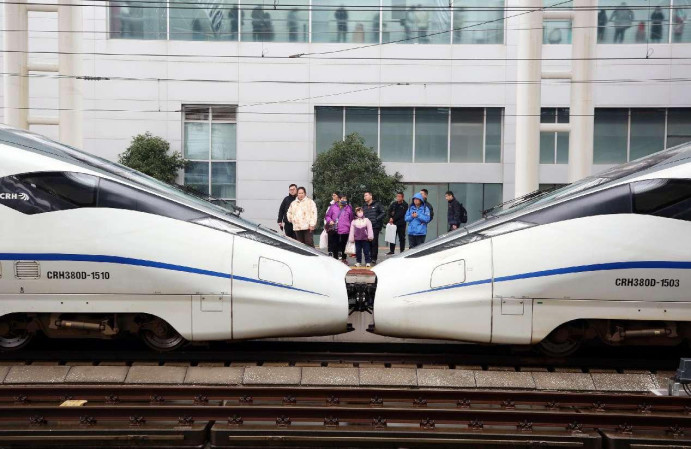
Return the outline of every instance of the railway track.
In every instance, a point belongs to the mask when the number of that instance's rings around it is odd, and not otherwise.
[[[410,366],[445,365],[450,367],[475,366],[483,367],[500,366],[512,368],[529,367],[557,368],[597,369],[634,370],[674,370],[678,365],[679,358],[690,355],[687,348],[681,347],[652,348],[646,347],[597,347],[587,348],[572,356],[561,358],[543,356],[529,349],[506,346],[494,346],[459,344],[372,344],[301,342],[249,342],[195,346],[169,353],[158,353],[144,349],[137,342],[85,341],[62,340],[45,342],[40,348],[0,354],[0,361],[24,363],[47,362],[58,364],[68,364],[72,362],[131,364],[135,362],[164,363],[186,363],[192,365],[203,363],[246,363],[259,364],[277,362],[290,364],[311,363],[326,365],[333,363],[367,364],[372,363],[387,365],[405,364]]]
[[[572,393],[517,391],[374,388],[205,387],[193,386],[58,386],[0,386],[0,447],[54,447],[68,444],[72,447],[138,446],[155,447],[253,447],[266,446],[403,447],[458,446],[471,447],[508,447],[615,448],[648,449],[687,446],[691,443],[684,431],[691,428],[691,398],[640,394]]]

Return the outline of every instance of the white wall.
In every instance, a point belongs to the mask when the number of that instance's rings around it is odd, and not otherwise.
[[[246,209],[245,216],[268,225],[274,224],[277,208],[290,182],[309,185],[311,164],[314,158],[314,107],[324,105],[350,106],[480,106],[505,108],[503,164],[387,164],[388,169],[401,171],[406,182],[469,182],[504,183],[504,198],[512,198],[514,177],[515,101],[516,50],[518,18],[507,20],[506,45],[385,45],[328,55],[329,59],[309,58],[273,59],[299,53],[320,52],[351,47],[357,44],[331,44],[143,41],[107,39],[106,7],[84,6],[84,76],[151,78],[147,80],[84,81],[84,149],[113,160],[124,150],[134,134],[149,131],[170,141],[173,149],[181,152],[181,104],[198,103],[239,105],[238,124],[237,203]],[[667,56],[691,58],[691,44],[662,45],[598,45],[597,56],[643,58],[652,48],[652,59],[597,61],[596,80],[690,78],[691,67],[683,61],[654,59]],[[686,83],[602,83],[595,86],[595,107],[691,106],[691,90]],[[55,16],[48,13],[32,13],[30,28],[49,32],[31,32],[31,50],[56,51]],[[57,108],[57,83],[56,79],[31,79],[31,107]],[[543,106],[569,106],[569,85],[560,80],[543,82]],[[544,166],[540,170],[540,183],[565,183],[567,178],[565,165]],[[386,84],[400,82],[436,82],[441,84],[395,86],[345,94],[371,85],[341,84],[354,81]],[[544,46],[543,58],[570,58],[570,45]],[[544,69],[567,68],[570,61],[544,61]],[[57,138],[56,127],[44,126],[31,128]],[[30,56],[38,61],[55,60],[54,55]],[[216,81],[174,81],[170,79],[203,79]],[[57,111],[42,111],[42,115],[57,115]],[[397,57],[410,60],[384,60],[379,58]],[[439,58],[435,61],[420,61],[415,58]],[[519,0],[509,0],[509,6],[521,4]],[[286,80],[303,82],[284,85]],[[118,56],[106,56],[98,53],[114,53]],[[371,58],[355,61],[353,57]]]

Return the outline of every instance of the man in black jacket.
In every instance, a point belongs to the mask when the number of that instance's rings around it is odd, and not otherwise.
[[[434,217],[434,211],[432,206],[428,200],[428,190],[426,189],[421,189],[420,193],[423,197],[425,204],[429,210],[430,214],[430,220],[428,224],[431,223]]]
[[[403,192],[397,192],[395,201],[390,204],[388,211],[389,223],[396,225],[396,232],[400,246],[400,252],[405,251],[405,241],[406,227],[405,216],[409,205],[404,200],[404,196]],[[386,255],[393,255],[395,251],[396,243],[389,243],[390,250]]]
[[[285,235],[291,238],[295,238],[295,232],[294,234],[292,223],[289,222],[286,215],[289,208],[292,202],[296,199],[297,193],[297,185],[292,183],[289,187],[289,194],[283,200],[279,208],[277,221],[280,228],[285,231]]]
[[[364,192],[364,199],[365,203],[362,208],[363,208],[364,216],[369,219],[372,224],[373,232],[373,239],[370,243],[371,247],[370,255],[371,254],[372,263],[376,263],[378,255],[378,241],[379,235],[383,226],[383,222],[386,215],[386,210],[378,201],[374,201],[371,192]]]
[[[461,203],[456,200],[452,191],[446,191],[445,197],[448,203],[448,230],[451,231],[455,230],[463,224],[467,222],[467,213],[465,209]]]

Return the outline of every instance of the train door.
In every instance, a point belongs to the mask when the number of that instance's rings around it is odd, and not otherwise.
[[[192,295],[191,307],[192,327],[193,338],[196,340],[223,340],[232,338],[232,303],[231,299],[232,287],[232,281],[228,275],[228,279],[223,279],[222,289],[218,289],[218,284],[215,290],[203,290]],[[231,260],[233,256],[234,236],[230,247],[224,245],[223,249],[226,257]]]

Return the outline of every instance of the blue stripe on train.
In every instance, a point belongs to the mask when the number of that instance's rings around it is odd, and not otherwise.
[[[633,269],[691,269],[691,262],[677,261],[632,261],[630,262],[617,262],[585,265],[538,271],[506,276],[502,276],[494,278],[494,282],[503,282],[516,280],[559,275],[585,272],[618,270]],[[406,294],[399,296],[407,296],[469,286],[492,283],[492,279],[481,280],[439,287]]]
[[[48,253],[0,253],[0,260],[25,260],[48,261],[62,261],[85,262],[108,263],[147,267],[169,270],[201,275],[224,278],[247,282],[255,283],[313,294],[323,296],[327,295],[294,287],[246,277],[233,275],[228,273],[206,270],[185,266],[165,263],[148,260],[116,256],[80,254]]]

